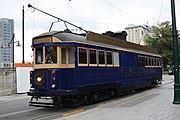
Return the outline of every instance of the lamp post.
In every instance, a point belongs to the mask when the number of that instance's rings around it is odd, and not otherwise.
[[[22,63],[25,63],[24,56],[24,7],[23,5],[22,14]]]
[[[171,5],[172,21],[172,30],[173,46],[173,51],[174,67],[174,99],[173,104],[180,104],[180,85],[179,70],[179,61],[178,54],[179,56],[178,45],[178,36],[176,28],[176,23],[175,8],[175,1],[173,0],[171,0]]]
[[[14,41],[15,34],[13,32],[13,34],[12,38],[10,42],[8,42],[8,47],[4,47],[4,45],[2,45],[2,48],[11,48],[11,44],[12,44],[13,52],[12,51],[13,55],[12,57],[13,61],[13,71],[15,70],[15,66],[14,62],[15,64],[14,59],[14,43],[17,43],[17,45],[15,46],[20,47],[20,45],[19,41]]]

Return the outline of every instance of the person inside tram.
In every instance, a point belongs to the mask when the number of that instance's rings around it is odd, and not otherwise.
[[[47,59],[47,63],[54,63],[53,58],[53,56],[51,54]]]

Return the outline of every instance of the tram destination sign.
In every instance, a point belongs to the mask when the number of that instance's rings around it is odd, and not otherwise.
[[[52,42],[52,38],[50,37],[45,37],[43,38],[39,38],[33,39],[33,44],[37,44],[42,43]]]

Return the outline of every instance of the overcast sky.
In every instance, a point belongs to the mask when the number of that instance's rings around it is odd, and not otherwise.
[[[22,10],[23,4],[25,9],[25,61],[32,61],[31,58],[32,53],[31,50],[31,42],[32,38],[42,33],[49,31],[50,26],[53,21],[57,20],[51,17],[32,9],[28,8],[27,5],[30,4],[35,7],[74,24],[81,27],[86,30],[95,31],[93,32],[101,33],[107,31],[123,31],[129,24],[142,25],[146,24],[151,25],[157,25],[158,22],[171,21],[171,11],[170,0],[69,0],[11,0],[1,0],[0,9],[1,13],[0,18],[7,18],[14,19],[15,25],[15,40],[22,41]],[[175,0],[176,4],[176,10],[177,28],[180,29],[180,6],[180,0]],[[22,56],[21,54],[22,48],[17,48],[16,46],[15,51],[15,62],[22,62]],[[64,30],[65,28],[64,24],[62,22],[54,24],[52,30]],[[71,26],[68,26],[69,29],[76,29]]]

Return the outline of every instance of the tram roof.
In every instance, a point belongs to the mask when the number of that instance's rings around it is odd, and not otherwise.
[[[60,31],[51,31],[53,32],[49,32],[41,34],[33,38],[33,42],[36,38],[37,39],[48,37],[54,37],[59,39],[59,42],[71,42],[85,44],[90,45],[103,47],[113,49],[125,51],[137,53],[142,54],[154,56],[161,57],[160,55],[154,52],[139,50],[138,51],[135,47],[134,49],[126,47],[127,48],[117,46],[115,45],[107,44],[100,42],[93,41],[88,39],[87,35],[85,36],[83,36],[81,35],[68,32]],[[126,43],[130,44],[134,44],[132,43],[126,42]],[[136,45],[139,46],[141,45]],[[143,45],[142,47],[144,47]]]

